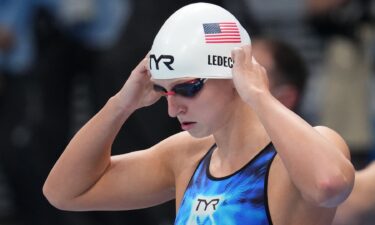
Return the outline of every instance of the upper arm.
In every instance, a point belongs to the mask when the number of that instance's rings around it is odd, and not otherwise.
[[[142,208],[153,206],[175,198],[177,182],[183,182],[179,177],[191,163],[191,160],[197,158],[202,155],[202,149],[206,150],[212,141],[210,137],[206,138],[198,139],[192,137],[186,132],[181,132],[166,139],[148,149],[136,151],[129,153],[111,157],[111,161],[109,166],[97,182],[85,192],[72,200],[74,205],[77,210],[122,210]]]
[[[120,210],[142,208],[158,204],[173,199],[175,195],[174,188],[174,173],[171,164],[171,156],[174,151],[174,143],[176,138],[172,137],[148,149],[136,151],[111,157],[111,163],[98,181],[84,193],[74,199],[76,208],[80,210]]]
[[[314,128],[323,136],[323,137],[337,148],[346,158],[350,160],[350,152],[348,146],[345,141],[338,133],[331,129],[327,127],[323,126],[318,126]]]

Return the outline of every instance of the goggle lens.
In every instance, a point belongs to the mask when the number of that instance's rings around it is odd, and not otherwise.
[[[193,97],[203,88],[204,84],[207,79],[195,79],[184,83],[178,84],[171,89],[171,91],[168,91],[164,88],[160,86],[155,84],[154,83],[153,88],[156,92],[160,92],[165,96],[178,94],[179,95],[185,97]]]

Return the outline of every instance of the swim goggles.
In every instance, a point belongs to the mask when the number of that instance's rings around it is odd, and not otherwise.
[[[195,96],[203,87],[205,82],[206,82],[207,78],[203,79],[204,78],[199,78],[197,79],[191,80],[186,82],[175,85],[170,91],[168,91],[163,87],[156,84],[153,85],[153,87],[154,91],[159,92],[163,95],[165,96],[174,95],[176,94],[185,97],[191,98]]]

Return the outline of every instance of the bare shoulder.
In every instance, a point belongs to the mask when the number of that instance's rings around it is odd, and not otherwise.
[[[214,138],[210,136],[202,138],[196,138],[192,137],[189,133],[185,132],[181,132],[164,140],[158,144],[153,147],[157,151],[162,152],[164,164],[168,165],[168,170],[173,173],[175,190],[176,206],[179,206],[184,192],[193,173],[199,162],[214,144]]]
[[[317,126],[313,128],[329,141],[335,145],[347,158],[350,158],[350,152],[347,144],[340,134],[339,134],[335,131],[332,129],[325,126]]]
[[[191,162],[201,158],[209,149],[214,143],[214,140],[212,136],[201,138],[196,138],[192,137],[189,133],[184,131],[171,136],[164,140],[159,143],[153,147],[157,151],[159,151],[171,167],[171,168],[175,173],[179,173],[179,170],[186,167],[186,164],[190,164]]]

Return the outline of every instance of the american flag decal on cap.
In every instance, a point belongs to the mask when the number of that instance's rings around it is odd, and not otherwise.
[[[219,23],[204,23],[203,26],[204,31],[205,35],[205,42],[208,43],[241,43],[241,39],[240,35],[239,30],[236,23],[234,22],[221,22]]]

